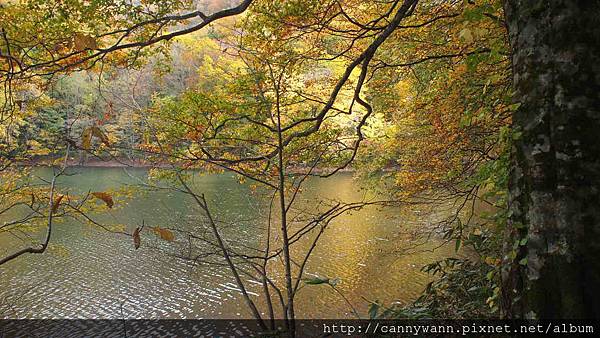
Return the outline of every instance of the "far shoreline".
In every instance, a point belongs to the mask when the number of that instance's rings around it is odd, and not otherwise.
[[[146,169],[155,168],[167,168],[168,164],[157,164],[141,160],[117,159],[104,160],[96,159],[82,161],[71,158],[66,163],[66,167],[75,167],[84,168],[88,167],[93,168],[148,168]],[[58,165],[63,165],[65,161],[58,158],[48,158],[44,159],[19,162],[17,166],[38,167],[50,167]]]
[[[72,158],[67,161],[66,166],[76,168],[129,168],[150,169],[154,168],[163,169],[170,169],[170,164],[162,163],[152,163],[147,161],[141,160],[117,159],[104,160],[98,159],[90,159],[82,161]],[[37,160],[25,161],[17,163],[17,166],[26,167],[50,167],[65,164],[60,158],[50,159],[46,158]],[[310,168],[307,166],[305,167],[299,167],[289,168],[288,171],[295,173],[305,173]],[[321,173],[334,170],[334,168],[315,168],[311,171],[315,173]],[[355,168],[345,168],[338,170],[338,172],[351,173],[357,172]],[[393,171],[394,169],[391,168],[382,170],[385,172]],[[191,170],[199,170],[196,168],[191,168]]]

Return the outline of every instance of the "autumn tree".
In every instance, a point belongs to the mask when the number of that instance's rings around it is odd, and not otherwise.
[[[321,42],[310,35],[319,33],[306,26],[306,33],[283,30],[300,16],[312,12],[335,16],[342,9],[326,4],[295,3],[299,8],[266,2],[251,10],[268,12],[273,17],[241,20],[245,33],[240,44],[227,43],[229,52],[236,54],[237,62],[231,61],[217,70],[219,77],[176,99],[166,98],[158,100],[150,121],[156,138],[142,149],[159,163],[169,163],[173,168],[171,175],[181,186],[180,190],[192,197],[200,208],[213,235],[209,242],[220,251],[256,320],[263,321],[255,301],[248,296],[242,274],[262,282],[271,324],[278,314],[273,308],[273,298],[278,300],[290,336],[295,336],[295,316],[294,301],[301,286],[308,284],[334,284],[333,279],[305,279],[304,271],[312,253],[322,235],[333,219],[349,211],[363,208],[369,205],[385,205],[385,201],[360,201],[351,203],[339,201],[315,202],[314,211],[296,210],[295,204],[304,182],[311,176],[328,177],[349,166],[354,159],[364,138],[363,130],[373,109],[361,96],[372,54],[363,52],[357,56],[360,62],[343,62],[341,68],[331,61],[342,57],[336,54],[332,56],[314,46]],[[212,214],[209,202],[189,184],[182,169],[223,169],[237,174],[270,196],[271,205],[265,240],[248,254],[233,246],[222,234],[218,221],[219,215]],[[397,25],[413,4],[406,3],[398,8],[390,25]],[[283,280],[278,280],[271,267],[278,258],[282,261],[284,273]],[[368,51],[380,45],[384,40],[369,38],[360,43]],[[311,243],[307,252],[292,252],[297,243],[308,239]],[[360,72],[356,82],[349,82],[355,69]],[[327,91],[330,98],[323,100],[321,94]],[[384,30],[382,34],[391,34],[391,30]]]
[[[374,185],[394,194],[399,199],[410,200],[438,213],[448,210],[439,221],[419,229],[421,239],[441,235],[444,241],[458,250],[464,247],[480,257],[476,259],[448,258],[423,268],[437,277],[413,308],[426,309],[429,316],[459,318],[497,316],[499,312],[499,266],[506,213],[506,194],[509,159],[508,152],[513,134],[510,129],[511,115],[516,105],[511,104],[510,57],[501,1],[483,1],[475,3],[450,1],[443,3],[420,3],[422,11],[415,12],[397,31],[388,44],[384,45],[376,61],[369,87],[376,114],[372,119],[372,128],[358,163],[362,177]],[[399,315],[408,316],[406,309],[397,309]]]

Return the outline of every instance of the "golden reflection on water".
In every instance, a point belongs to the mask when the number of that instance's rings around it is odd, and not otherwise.
[[[39,318],[44,317],[117,318],[122,316],[141,318],[232,318],[249,316],[229,273],[225,268],[197,266],[163,253],[173,251],[170,244],[145,238],[141,248],[135,251],[129,237],[110,234],[71,221],[57,227],[53,240],[53,253],[28,256],[0,267],[0,316]],[[305,277],[340,278],[337,288],[362,316],[366,315],[369,300],[389,304],[396,301],[407,303],[418,296],[431,277],[420,271],[421,266],[441,258],[456,255],[452,246],[444,246],[434,251],[428,251],[440,245],[439,239],[430,239],[416,250],[404,251],[417,242],[410,233],[435,221],[434,217],[413,208],[388,208],[384,210],[369,207],[340,217],[329,225],[307,265]],[[226,235],[241,239],[248,245],[255,245],[264,239],[267,202],[256,200],[247,187],[239,184],[232,177],[225,175],[209,175],[195,179],[194,188],[207,193],[217,215],[239,226],[222,230]],[[154,192],[137,196],[120,210],[111,211],[99,218],[106,222],[126,224],[130,230],[144,219],[152,225],[163,226],[197,227],[196,210],[193,202],[171,192]],[[350,305],[328,285],[310,285],[302,287],[297,297],[296,307],[299,318],[344,318],[353,317]],[[301,195],[297,208],[313,210],[317,200],[336,199],[353,202],[374,197],[358,189],[358,185],[348,173],[333,178],[309,180]],[[65,178],[61,184],[83,191],[113,188],[137,182],[119,169],[95,169],[84,169],[77,175]],[[311,244],[311,236],[292,246],[292,256],[299,262]],[[0,233],[0,248],[7,252],[14,240]],[[269,270],[281,277],[284,266],[278,262],[269,265]],[[257,283],[250,283],[252,294],[259,294],[261,289]],[[139,178],[145,175],[144,170],[133,170]],[[273,235],[279,230],[274,224]]]

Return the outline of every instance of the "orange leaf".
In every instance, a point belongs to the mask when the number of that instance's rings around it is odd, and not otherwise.
[[[62,199],[63,199],[64,195],[58,195],[52,204],[52,207],[51,212],[54,213],[56,212],[59,206]]]
[[[92,192],[91,194],[95,197],[104,201],[109,208],[112,208],[114,204],[114,202],[112,198],[112,196],[107,193],[103,192]]]
[[[159,228],[160,237],[164,240],[169,241],[173,241],[174,239],[174,234],[170,231],[166,229],[161,229]]]
[[[174,239],[174,233],[169,230],[158,227],[153,227],[152,229],[156,235],[160,237],[162,239],[168,241],[173,241]]]

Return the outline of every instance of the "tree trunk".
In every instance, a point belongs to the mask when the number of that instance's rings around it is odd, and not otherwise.
[[[503,315],[509,318],[598,318],[600,314],[600,50],[600,1],[594,0],[506,0],[505,13],[513,55],[513,80],[516,92],[515,100],[521,104],[513,116],[515,131],[523,133],[514,143],[509,196],[510,211],[507,234],[505,263],[503,267]]]

